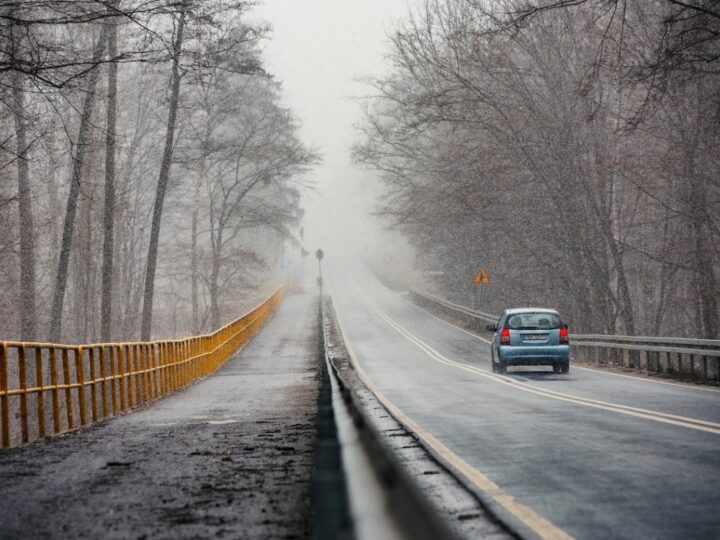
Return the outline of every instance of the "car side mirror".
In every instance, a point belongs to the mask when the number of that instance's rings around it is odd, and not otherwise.
[[[495,324],[489,324],[485,326],[488,331],[495,332],[498,330],[498,326]]]

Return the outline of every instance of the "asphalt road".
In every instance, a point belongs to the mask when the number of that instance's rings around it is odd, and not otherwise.
[[[310,487],[316,424],[320,343],[317,292],[289,294],[274,316],[255,338],[213,375],[146,408],[55,440],[0,452],[0,538],[124,538],[307,538],[310,533]]]
[[[481,339],[436,318],[381,285],[371,274],[356,268],[351,270],[331,268],[330,286],[342,331],[361,372],[403,420],[415,427],[427,444],[462,472],[478,493],[522,528],[548,538],[719,538],[720,530],[720,391],[688,385],[674,384],[571,366],[567,375],[521,369],[504,376],[490,373],[489,345]]]

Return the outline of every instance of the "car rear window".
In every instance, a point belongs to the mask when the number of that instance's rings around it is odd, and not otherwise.
[[[514,314],[509,316],[506,324],[508,328],[519,330],[534,330],[555,329],[560,328],[561,324],[559,316],[553,313],[533,312],[527,312]]]

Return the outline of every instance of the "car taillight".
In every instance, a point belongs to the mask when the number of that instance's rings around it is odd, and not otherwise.
[[[504,328],[501,333],[500,340],[500,344],[503,345],[510,345],[510,332],[508,328]]]
[[[569,344],[569,337],[567,328],[562,327],[564,328],[560,328],[559,337],[559,343],[562,344]]]

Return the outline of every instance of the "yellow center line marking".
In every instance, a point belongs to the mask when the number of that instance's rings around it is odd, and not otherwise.
[[[443,364],[477,374],[485,378],[528,393],[561,401],[582,405],[593,408],[610,411],[631,416],[719,435],[720,435],[720,424],[716,423],[634,407],[607,402],[544,389],[500,375],[492,374],[473,366],[452,360],[440,353],[429,345],[418,338],[391,318],[383,311],[364,293],[354,285],[359,295],[372,311],[412,343],[425,352],[430,357]]]
[[[450,327],[456,330],[458,330],[466,334],[487,344],[491,344],[491,341],[485,338],[437,316],[432,313],[424,308],[416,304],[400,295],[398,295],[402,300],[411,306],[423,312],[429,316]]]
[[[465,477],[484,493],[544,540],[573,540],[573,537],[504,491],[488,477],[457,455],[444,445],[435,437],[410,418],[389,399],[381,391],[358,362],[350,343],[344,331],[340,313],[336,311],[339,329],[350,358],[351,364],[363,382],[383,405],[401,424],[414,433],[446,463]]]

